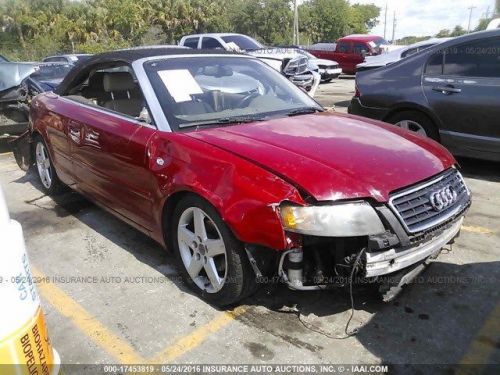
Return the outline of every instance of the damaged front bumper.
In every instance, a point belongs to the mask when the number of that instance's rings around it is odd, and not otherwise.
[[[459,234],[461,226],[463,222],[463,217],[452,224],[451,227],[445,230],[441,234],[426,242],[414,247],[403,250],[396,248],[387,249],[379,252],[367,252],[365,263],[365,277],[374,277],[389,274],[410,266],[427,258],[438,254],[444,246],[454,239]]]

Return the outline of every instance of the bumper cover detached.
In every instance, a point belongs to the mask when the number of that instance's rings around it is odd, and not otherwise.
[[[410,266],[431,256],[438,255],[442,248],[451,241],[459,234],[461,226],[463,222],[463,216],[451,224],[452,225],[437,236],[423,243],[405,250],[401,250],[394,248],[377,252],[366,252],[365,277],[373,277],[389,274]]]
[[[358,97],[353,97],[348,107],[348,113],[351,114],[369,118],[382,121],[386,117],[390,110],[383,108],[368,107],[363,105]]]

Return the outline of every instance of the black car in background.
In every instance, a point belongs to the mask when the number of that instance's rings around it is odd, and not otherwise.
[[[349,107],[349,113],[385,121],[430,137],[442,143],[456,155],[500,161],[500,30],[492,30],[465,35],[434,46],[391,65],[377,69],[361,72],[356,75],[356,92]]]

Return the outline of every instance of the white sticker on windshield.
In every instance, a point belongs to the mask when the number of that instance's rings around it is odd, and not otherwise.
[[[191,95],[202,94],[203,91],[189,71],[185,69],[180,69],[176,70],[169,70],[157,71],[163,83],[173,98],[177,103],[181,102],[192,101]]]

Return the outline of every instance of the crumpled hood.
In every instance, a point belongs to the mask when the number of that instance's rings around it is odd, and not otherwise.
[[[453,165],[455,161],[449,152],[434,141],[383,123],[354,116],[329,113],[323,113],[270,120],[262,122],[199,130],[183,134],[219,147],[253,162],[269,170],[305,191],[317,200],[334,200],[356,198],[372,198],[380,202],[386,202],[390,192],[416,183],[437,174]]]

